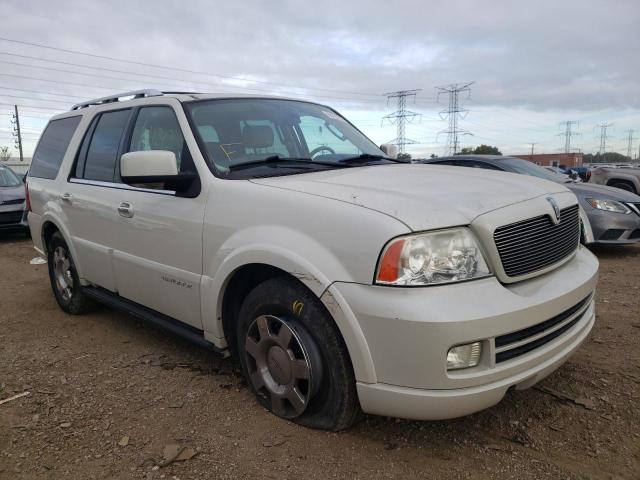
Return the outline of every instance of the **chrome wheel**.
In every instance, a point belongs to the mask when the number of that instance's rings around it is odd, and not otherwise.
[[[271,410],[279,416],[287,418],[299,417],[305,410],[318,388],[321,375],[321,366],[320,357],[313,341],[305,331],[276,316],[263,315],[256,318],[248,328],[245,340],[245,355],[249,379],[256,392],[270,401]]]
[[[58,245],[53,252],[53,267],[55,283],[58,292],[64,301],[68,302],[71,298],[73,294],[73,278],[71,270],[71,263],[68,251],[64,248]]]

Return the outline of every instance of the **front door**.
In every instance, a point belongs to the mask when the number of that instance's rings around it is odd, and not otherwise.
[[[114,193],[115,207],[117,214],[115,225],[116,235],[113,244],[113,264],[118,291],[122,296],[196,327],[201,328],[200,286],[202,274],[202,243],[203,223],[206,199],[204,193],[191,198],[181,197],[162,189],[162,184],[150,188],[123,188]],[[135,111],[130,137],[125,144],[124,152],[147,150],[165,150],[174,152],[181,172],[197,172],[173,108],[169,106],[147,106]],[[119,171],[115,178],[119,182]]]

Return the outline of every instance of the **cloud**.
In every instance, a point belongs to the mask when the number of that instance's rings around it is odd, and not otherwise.
[[[421,1],[372,2],[363,0],[306,2],[292,1],[215,2],[194,0],[188,2],[124,1],[99,2],[69,1],[62,4],[45,0],[11,0],[4,3],[5,22],[1,36],[87,52],[270,83],[252,83],[132,65],[0,41],[0,51],[125,70],[130,74],[102,73],[106,76],[120,76],[124,81],[0,64],[0,73],[11,73],[88,85],[83,87],[0,77],[0,86],[14,86],[90,97],[127,88],[144,86],[219,91],[248,88],[254,93],[267,92],[302,95],[359,112],[376,112],[385,108],[384,92],[421,87],[417,108],[435,116],[435,86],[448,83],[474,81],[473,98],[482,106],[561,115],[569,110],[583,116],[606,110],[640,111],[640,57],[637,53],[640,43],[637,21],[640,16],[640,2],[631,0],[582,2],[577,0],[524,2],[482,1],[425,2]],[[1,60],[64,68],[57,65],[0,56]],[[135,76],[134,72],[175,77],[175,81]],[[68,66],[71,71],[92,71]]]

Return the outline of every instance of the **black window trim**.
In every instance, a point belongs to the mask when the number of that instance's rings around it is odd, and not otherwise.
[[[114,168],[113,183],[115,183],[116,166],[118,165],[122,150],[122,141],[129,126],[134,109],[139,107],[122,107],[118,108],[96,112],[92,119],[90,124],[85,133],[78,149],[72,167],[69,171],[67,180],[69,183],[71,179],[80,180],[92,180],[84,178],[86,163],[86,159],[89,147],[92,141],[95,131],[100,120],[104,114],[120,111],[130,111],[129,117],[120,138],[118,148],[116,160]],[[80,172],[81,177],[76,176],[78,165],[81,161]]]
[[[197,198],[201,192],[201,184],[198,172],[196,168],[194,173],[198,176],[196,181],[198,185],[197,190],[192,195],[184,196],[173,190],[151,189],[140,187],[136,187],[116,181],[116,178],[120,178],[120,158],[129,146],[132,135],[138,116],[140,109],[147,107],[168,107],[173,111],[186,143],[186,138],[179,121],[174,106],[168,103],[154,103],[145,105],[117,108],[105,110],[95,113],[83,137],[67,179],[67,183],[71,183],[123,190],[133,191],[178,197],[179,198]],[[80,178],[75,176],[77,164],[80,160],[82,163],[82,175],[84,175],[84,167],[87,151],[100,118],[104,114],[122,110],[132,110],[120,140],[113,180],[112,182],[103,181]],[[85,143],[85,138],[90,135],[85,152],[82,151]],[[187,144],[189,151],[193,159],[192,151]],[[184,116],[188,119],[186,112]],[[84,154],[84,158],[79,157]]]

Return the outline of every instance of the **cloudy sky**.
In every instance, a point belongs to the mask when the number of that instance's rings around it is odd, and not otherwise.
[[[381,118],[395,109],[383,93],[405,89],[421,89],[408,107],[422,116],[407,127],[407,137],[419,142],[406,148],[415,156],[444,153],[447,136],[437,134],[448,127],[438,112],[446,107],[446,97],[437,98],[435,86],[474,81],[469,97],[460,97],[469,112],[459,125],[473,134],[461,138],[463,147],[484,143],[498,146],[505,153],[527,153],[535,141],[535,152],[556,153],[564,144],[559,122],[576,119],[580,135],[572,138],[572,146],[589,153],[598,149],[597,123],[611,123],[607,149],[627,153],[627,129],[636,129],[640,139],[640,4],[639,0],[491,1],[312,1],[166,1],[108,2],[64,1],[64,5],[46,0],[4,0],[3,27],[0,33],[0,145],[12,145],[9,120],[13,104],[19,104],[25,135],[25,155],[30,155],[47,118],[81,100],[139,88],[280,94],[323,102],[339,109],[378,144],[395,138],[395,126],[381,123]]]

